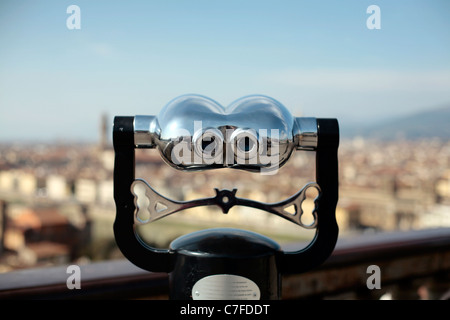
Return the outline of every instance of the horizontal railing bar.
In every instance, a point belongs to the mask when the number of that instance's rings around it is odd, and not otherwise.
[[[80,265],[80,289],[69,289],[67,285],[68,278],[73,274],[67,271],[67,265],[47,268],[41,268],[27,269],[0,274],[0,299],[13,299],[17,298],[34,299],[98,298],[136,298],[144,296],[156,296],[160,295],[165,296],[168,294],[168,279],[167,274],[157,273],[150,273],[135,266],[126,259],[100,262]]]
[[[135,266],[127,260],[113,260],[80,265],[81,289],[68,289],[66,282],[71,274],[67,272],[68,265],[52,267],[27,269],[0,274],[0,299],[95,299],[118,298],[128,299],[133,298],[157,298],[168,299],[168,276],[164,273],[150,273]],[[361,264],[368,261],[380,261],[397,260],[403,257],[414,256],[444,252],[450,252],[450,228],[433,229],[373,234],[339,239],[333,254],[321,267],[314,271],[325,272],[331,269]],[[300,244],[292,244],[282,248],[289,250]],[[446,261],[444,267],[450,268],[450,261]]]

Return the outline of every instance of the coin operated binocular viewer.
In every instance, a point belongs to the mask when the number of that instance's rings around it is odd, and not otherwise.
[[[157,116],[118,116],[114,118],[113,139],[115,154],[114,183],[114,195],[117,212],[114,227],[115,238],[118,246],[126,258],[139,267],[152,272],[169,272],[170,299],[279,299],[281,292],[281,275],[305,272],[323,263],[334,250],[338,235],[335,211],[338,199],[338,159],[339,129],[337,120],[295,117],[280,103],[266,96],[250,96],[239,99],[226,108],[206,97],[194,95],[186,95],[177,98],[168,103]],[[276,203],[264,203],[238,197],[237,190],[215,189],[215,196],[189,201],[176,201],[159,194],[144,180],[135,178],[135,148],[151,148],[158,149],[163,160],[173,168],[184,171],[198,171],[219,168],[239,169],[264,174],[271,174],[273,179],[277,178],[277,170],[286,163],[295,150],[306,150],[316,153],[316,181],[308,184],[289,198]],[[308,246],[297,251],[286,252],[272,239],[250,231],[230,228],[207,229],[182,236],[174,240],[167,249],[153,248],[142,240],[135,228],[140,224],[149,223],[180,211],[201,206],[217,206],[226,214],[233,206],[245,206],[267,211],[302,227],[316,230],[315,236]],[[314,200],[313,223],[306,225],[302,221],[302,204],[308,188],[316,188],[318,195]]]

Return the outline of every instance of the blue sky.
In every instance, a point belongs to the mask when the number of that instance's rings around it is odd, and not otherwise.
[[[233,1],[197,0],[135,1],[61,1],[1,0],[0,5],[0,141],[32,139],[45,140],[97,140],[100,114],[105,111],[111,118],[116,115],[157,114],[168,101],[182,94],[191,93],[203,94],[225,105],[247,94],[265,94],[280,101],[297,116],[336,117],[342,126],[357,122],[366,123],[450,104],[450,0],[407,0],[385,1],[374,0],[314,1]],[[69,30],[66,25],[67,7],[74,4],[81,9],[81,30]],[[381,8],[381,30],[368,30],[366,20],[371,16],[365,11],[373,3]]]

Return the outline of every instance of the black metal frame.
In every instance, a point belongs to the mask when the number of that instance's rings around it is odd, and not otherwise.
[[[115,153],[114,182],[114,197],[116,204],[116,218],[114,224],[114,232],[117,245],[127,259],[142,269],[154,272],[171,272],[173,268],[174,254],[168,249],[157,249],[150,246],[141,239],[135,229],[134,216],[135,209],[134,196],[131,191],[131,186],[135,178],[134,117],[118,116],[114,118],[113,141]],[[301,250],[292,252],[285,252],[280,256],[279,267],[280,272],[285,274],[305,272],[323,263],[331,254],[334,249],[338,235],[338,227],[335,216],[335,212],[338,199],[338,162],[339,128],[337,119],[317,119],[318,144],[316,150],[316,181],[321,189],[321,195],[317,202],[318,223],[315,237],[307,247]]]

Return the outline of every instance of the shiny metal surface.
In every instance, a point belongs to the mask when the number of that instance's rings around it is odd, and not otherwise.
[[[296,146],[297,150],[314,150],[317,148],[318,138],[317,126],[317,122],[316,118],[306,117],[295,117],[294,133],[293,131],[294,138],[294,142]]]
[[[155,191],[145,180],[139,179],[135,179],[131,186],[131,191],[135,197],[134,201],[136,209],[134,217],[136,224],[146,224],[160,219],[164,217],[183,210],[194,207],[214,205],[218,206],[222,209],[223,213],[227,213],[232,207],[237,205],[255,208],[275,214],[300,226],[307,229],[314,229],[318,226],[317,201],[321,195],[321,189],[317,183],[309,183],[305,187],[289,198],[283,201],[275,203],[264,203],[243,198],[236,197],[237,189],[229,190],[221,190],[215,189],[216,193],[216,197],[198,199],[190,201],[175,201],[165,197]],[[314,219],[309,225],[302,222],[303,211],[302,204],[306,197],[306,191],[310,188],[315,188],[318,194],[314,201],[315,205],[312,214]]]
[[[137,148],[153,148],[156,146],[155,142],[158,137],[160,132],[159,127],[156,116],[148,116],[134,116],[134,142]]]
[[[202,170],[227,167],[270,174],[278,169],[286,163],[294,150],[314,150],[317,146],[317,123],[315,118],[294,118],[288,110],[279,102],[269,97],[258,95],[249,96],[238,99],[225,108],[212,99],[198,95],[184,95],[170,101],[160,112],[157,116],[136,116],[134,121],[135,145],[140,148],[157,148],[160,152],[164,161],[173,167],[185,171]]]

